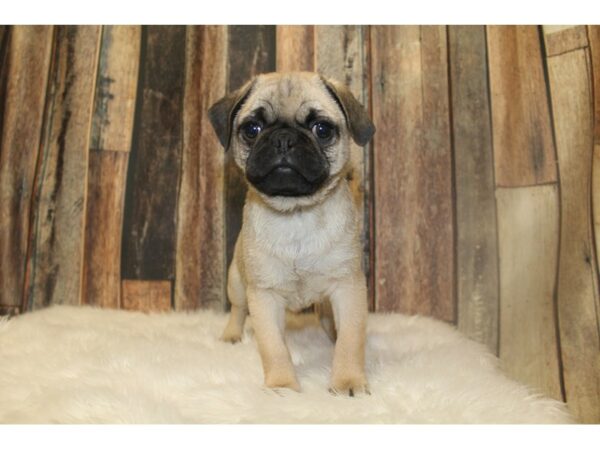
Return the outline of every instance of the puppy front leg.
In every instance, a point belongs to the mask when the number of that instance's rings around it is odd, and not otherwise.
[[[347,280],[338,284],[335,290],[331,293],[330,298],[337,330],[337,337],[332,368],[331,389],[334,393],[346,393],[351,396],[359,392],[368,392],[367,382],[365,374],[365,350],[367,311],[367,297],[365,284],[360,278]]]
[[[259,289],[248,289],[247,293],[249,310],[252,321],[256,339],[263,366],[265,385],[271,388],[288,388],[299,391],[300,387],[296,378],[290,355],[284,340],[285,320],[285,306],[284,299],[269,290]]]

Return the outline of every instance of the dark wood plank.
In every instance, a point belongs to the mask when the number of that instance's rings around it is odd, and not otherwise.
[[[122,283],[122,289],[123,309],[145,312],[166,312],[171,310],[171,298],[172,282],[169,280],[148,281],[144,280],[128,280],[124,279]]]
[[[315,37],[314,26],[282,25],[278,25],[276,38],[277,40],[276,50],[277,66],[277,71],[283,72],[296,71],[311,71],[315,70]]]
[[[323,75],[345,84],[359,101],[368,108],[369,103],[368,98],[369,73],[365,49],[368,31],[366,26],[315,26],[315,62],[317,71]],[[370,145],[362,148],[352,142],[350,153],[350,172],[348,176],[356,207],[361,218],[361,240],[363,248],[363,269],[368,278],[371,274],[370,259],[370,221],[368,204],[370,195],[369,158]],[[371,294],[369,304],[374,309],[374,298]]]
[[[254,75],[267,72],[275,71],[275,44],[276,30],[275,26],[228,26],[228,52],[229,56],[228,73],[228,90],[232,91],[240,87]],[[230,265],[233,255],[234,246],[242,224],[242,212],[247,189],[247,185],[243,175],[233,160],[232,154],[228,152],[225,156],[225,210],[226,244],[226,267]]]
[[[592,92],[589,65],[589,54],[587,49],[579,49],[548,58],[548,70],[560,176],[561,220],[557,301],[565,393],[569,408],[581,422],[600,423],[600,329],[598,281],[598,273],[593,241],[591,203],[591,175],[593,144],[593,113]]]
[[[176,227],[176,209],[181,163],[182,141],[182,110],[185,64],[185,26],[143,26],[142,33],[140,75],[133,140],[128,171],[123,232],[121,273],[123,278],[132,279],[159,280],[174,279],[175,271]]]
[[[82,303],[104,307],[119,308],[121,304],[121,272],[120,268],[121,256],[121,234],[124,211],[124,198],[128,156],[126,152],[91,150],[89,156],[88,185],[86,217],[84,267],[84,276],[82,294]]]
[[[105,26],[103,29],[91,133],[85,238],[84,275],[82,302],[98,306],[118,308],[121,303],[121,234],[123,219],[127,166],[131,144],[140,54],[141,26]]]
[[[61,26],[56,28],[53,62],[49,83],[49,95],[46,102],[46,119],[39,175],[37,176],[35,214],[35,226],[28,267],[28,303],[30,307],[37,308],[51,304],[80,304],[83,268],[85,211],[90,130],[101,30],[100,26]]]
[[[448,95],[448,75],[445,27],[389,26],[375,26],[371,28],[373,88],[373,117],[378,129],[374,142],[375,224],[376,235],[375,270],[376,305],[379,310],[431,315],[447,321],[455,321],[454,289],[452,181]]]
[[[457,324],[459,329],[469,337],[484,344],[495,354],[498,349],[498,307],[499,297],[498,274],[498,258],[493,163],[486,55],[485,30],[484,26],[449,26],[449,52],[452,99],[452,124],[454,144],[454,151],[457,240],[456,244],[457,284]]]
[[[513,378],[535,388],[549,396],[562,401],[558,341],[554,304],[558,256],[559,222],[558,188],[555,183],[546,185],[511,188],[497,188],[499,254],[500,252],[500,337],[499,354],[504,370]]]
[[[2,63],[0,70],[0,132],[0,304],[6,307],[12,306],[19,307],[23,301],[25,273],[30,225],[30,212],[42,127],[45,97],[52,44],[53,28],[43,26],[15,26],[3,35],[0,41],[0,56]]]
[[[192,310],[202,306],[223,310],[225,305],[225,288],[226,272],[225,267],[224,198],[224,153],[206,115],[208,108],[225,94],[227,78],[227,28],[223,26],[188,26],[187,30],[186,69],[183,115],[183,143],[181,183],[177,209],[177,233],[175,295],[174,303],[177,310]]]
[[[556,164],[541,47],[538,26],[487,26],[488,52],[493,131],[493,141],[495,161],[495,178],[497,186],[512,187],[552,182],[557,180]]]
[[[96,150],[121,151],[130,152],[139,70],[141,35],[141,26],[103,26],[103,28],[93,120],[92,127],[90,148]]]

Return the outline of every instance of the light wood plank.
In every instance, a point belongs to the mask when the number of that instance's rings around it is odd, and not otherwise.
[[[25,267],[30,236],[30,210],[33,194],[34,182],[38,158],[48,74],[51,55],[53,28],[44,26],[15,26],[6,30],[1,42],[0,97],[0,304],[6,307],[20,307],[23,301],[25,276]]]
[[[206,115],[208,108],[225,94],[227,78],[227,26],[188,26],[187,30],[185,86],[183,112],[183,141],[181,185],[178,204],[175,293],[175,309],[180,310],[191,310],[205,305],[222,311],[225,304],[225,282],[226,276],[225,261],[224,204],[224,153]]]
[[[546,56],[555,56],[580,48],[588,47],[587,31],[585,25],[571,26],[552,25],[548,26],[543,26],[545,37]]]
[[[28,268],[29,278],[29,305],[36,308],[52,304],[80,304],[82,286],[88,157],[91,123],[101,30],[100,26],[61,26],[56,29],[56,39],[52,70],[49,82],[49,96],[46,103],[46,120],[39,174],[37,178],[37,201],[35,205],[35,229]]]
[[[500,265],[500,342],[499,353],[503,367],[510,376],[537,389],[547,395],[559,400],[563,400],[561,392],[557,329],[554,304],[558,251],[559,226],[558,189],[555,184],[517,188],[499,188],[496,193],[497,198]]]
[[[285,72],[294,71],[315,71],[314,26],[282,25],[278,25],[276,29],[276,41],[277,39],[276,51],[277,71]]]
[[[315,33],[316,69],[323,76],[337,80],[349,88],[360,103],[368,109],[368,92],[369,74],[365,51],[367,27],[350,25],[351,26],[315,26]],[[351,189],[361,222],[361,240],[363,248],[363,269],[368,277],[372,272],[370,266],[370,218],[368,204],[370,196],[369,174],[369,152],[370,146],[360,147],[352,142],[350,152],[350,162],[351,168],[348,176]],[[369,305],[373,308],[375,303],[371,292]]]
[[[495,178],[498,186],[510,187],[531,185],[556,181],[556,160],[552,137],[552,133],[540,40],[537,26],[487,26],[487,35],[493,132],[493,144],[495,160]]]
[[[459,329],[469,337],[484,344],[495,354],[498,350],[498,312],[499,306],[498,257],[494,181],[486,55],[485,26],[449,26],[449,52],[452,99],[452,119],[454,146],[457,245],[457,324]]]
[[[123,280],[122,284],[123,300],[123,309],[145,312],[166,312],[171,310],[171,294],[172,282],[168,280],[149,281],[145,280]]]
[[[121,270],[122,278],[149,280],[173,280],[175,276],[176,227],[178,188],[180,179],[182,144],[182,111],[185,69],[185,47],[186,31],[184,26],[143,26],[142,33],[139,99],[137,105],[132,150],[130,156],[126,191]]]
[[[600,309],[597,282],[598,274],[592,239],[592,221],[590,203],[591,170],[593,145],[593,119],[591,81],[589,77],[588,57],[586,50],[580,49],[547,59],[558,157],[560,170],[561,200],[561,229],[558,283],[558,307],[561,349],[566,397],[569,407],[580,421],[591,423],[600,423],[600,334],[598,313]]]
[[[375,226],[375,287],[377,309],[431,315],[450,322],[455,320],[452,190],[446,40],[445,27],[375,26],[371,30],[372,46],[373,102],[373,117],[378,130],[374,140]]]
[[[588,31],[589,43],[592,67],[594,100],[594,141],[596,144],[600,144],[600,26],[587,26]]]
[[[94,150],[130,151],[137,89],[140,56],[141,34],[141,26],[103,26],[94,112],[90,147]]]
[[[103,307],[119,308],[121,304],[121,234],[124,211],[124,199],[128,156],[126,152],[91,150],[89,157],[84,266],[84,277],[82,293],[82,303]]]

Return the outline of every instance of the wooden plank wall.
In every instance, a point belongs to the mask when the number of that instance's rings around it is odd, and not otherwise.
[[[226,272],[240,227],[246,186],[230,155],[222,151],[205,115],[208,107],[225,93],[239,87],[253,75],[276,70],[315,70],[344,82],[371,113],[378,130],[372,143],[365,147],[353,146],[350,182],[362,222],[363,266],[368,279],[370,310],[425,314],[455,324],[460,330],[498,355],[507,373],[546,394],[566,401],[581,422],[600,422],[600,302],[598,292],[598,261],[600,238],[600,28],[596,26],[351,26],[0,26],[0,314],[13,314],[62,302],[146,311],[226,309]]]

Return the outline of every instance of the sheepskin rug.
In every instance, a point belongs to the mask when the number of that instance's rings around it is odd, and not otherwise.
[[[226,315],[208,311],[156,314],[78,307],[56,306],[0,322],[0,422],[5,423],[563,423],[573,421],[562,403],[546,398],[509,379],[500,372],[496,358],[446,324],[424,317],[374,314],[369,317],[367,351],[367,373],[372,394],[354,397],[334,396],[327,391],[334,346],[319,327],[288,331],[287,340],[303,392],[298,393],[287,390],[273,391],[263,387],[262,368],[251,329],[247,326],[242,342],[234,345],[220,342],[218,338],[226,322]]]

